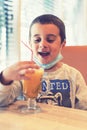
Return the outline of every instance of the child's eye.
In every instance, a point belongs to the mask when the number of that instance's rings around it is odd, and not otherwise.
[[[52,43],[56,40],[48,39],[47,38],[47,42]]]
[[[42,40],[39,38],[38,39],[34,39],[34,43],[38,43]]]
[[[47,39],[47,42],[52,43],[55,41],[55,37],[50,38],[52,37],[47,37],[46,41]]]

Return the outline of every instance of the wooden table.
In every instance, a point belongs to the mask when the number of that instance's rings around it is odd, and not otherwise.
[[[0,129],[3,130],[87,130],[87,111],[78,110],[69,108],[54,106],[43,104],[39,104],[41,108],[42,111],[40,113],[30,114],[26,114],[28,115],[18,113],[13,110],[16,107],[22,102],[16,102],[16,103],[12,105],[8,108],[5,110],[0,110]]]

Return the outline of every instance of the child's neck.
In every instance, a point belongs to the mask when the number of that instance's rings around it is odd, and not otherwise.
[[[49,69],[43,70],[46,72],[51,72],[55,71],[61,67],[63,63],[61,62],[59,62],[51,68]]]

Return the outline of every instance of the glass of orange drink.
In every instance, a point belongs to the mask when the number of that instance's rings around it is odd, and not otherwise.
[[[39,92],[41,88],[41,80],[43,76],[44,71],[41,67],[40,69],[35,69],[35,72],[31,74],[29,73],[28,73],[25,75],[30,77],[29,80],[24,80],[23,83],[23,92],[24,94],[27,98],[27,106],[22,110],[25,112],[30,112],[30,113],[34,112],[38,112],[40,109],[41,108],[37,105],[36,98],[37,97]]]

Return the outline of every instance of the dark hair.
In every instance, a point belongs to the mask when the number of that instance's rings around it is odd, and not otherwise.
[[[35,18],[32,22],[30,26],[29,35],[30,38],[31,36],[31,31],[32,25],[36,23],[45,24],[55,24],[58,28],[60,31],[61,41],[63,42],[65,38],[66,40],[65,27],[65,26],[62,20],[56,16],[51,14],[45,14],[40,16],[39,16]]]

